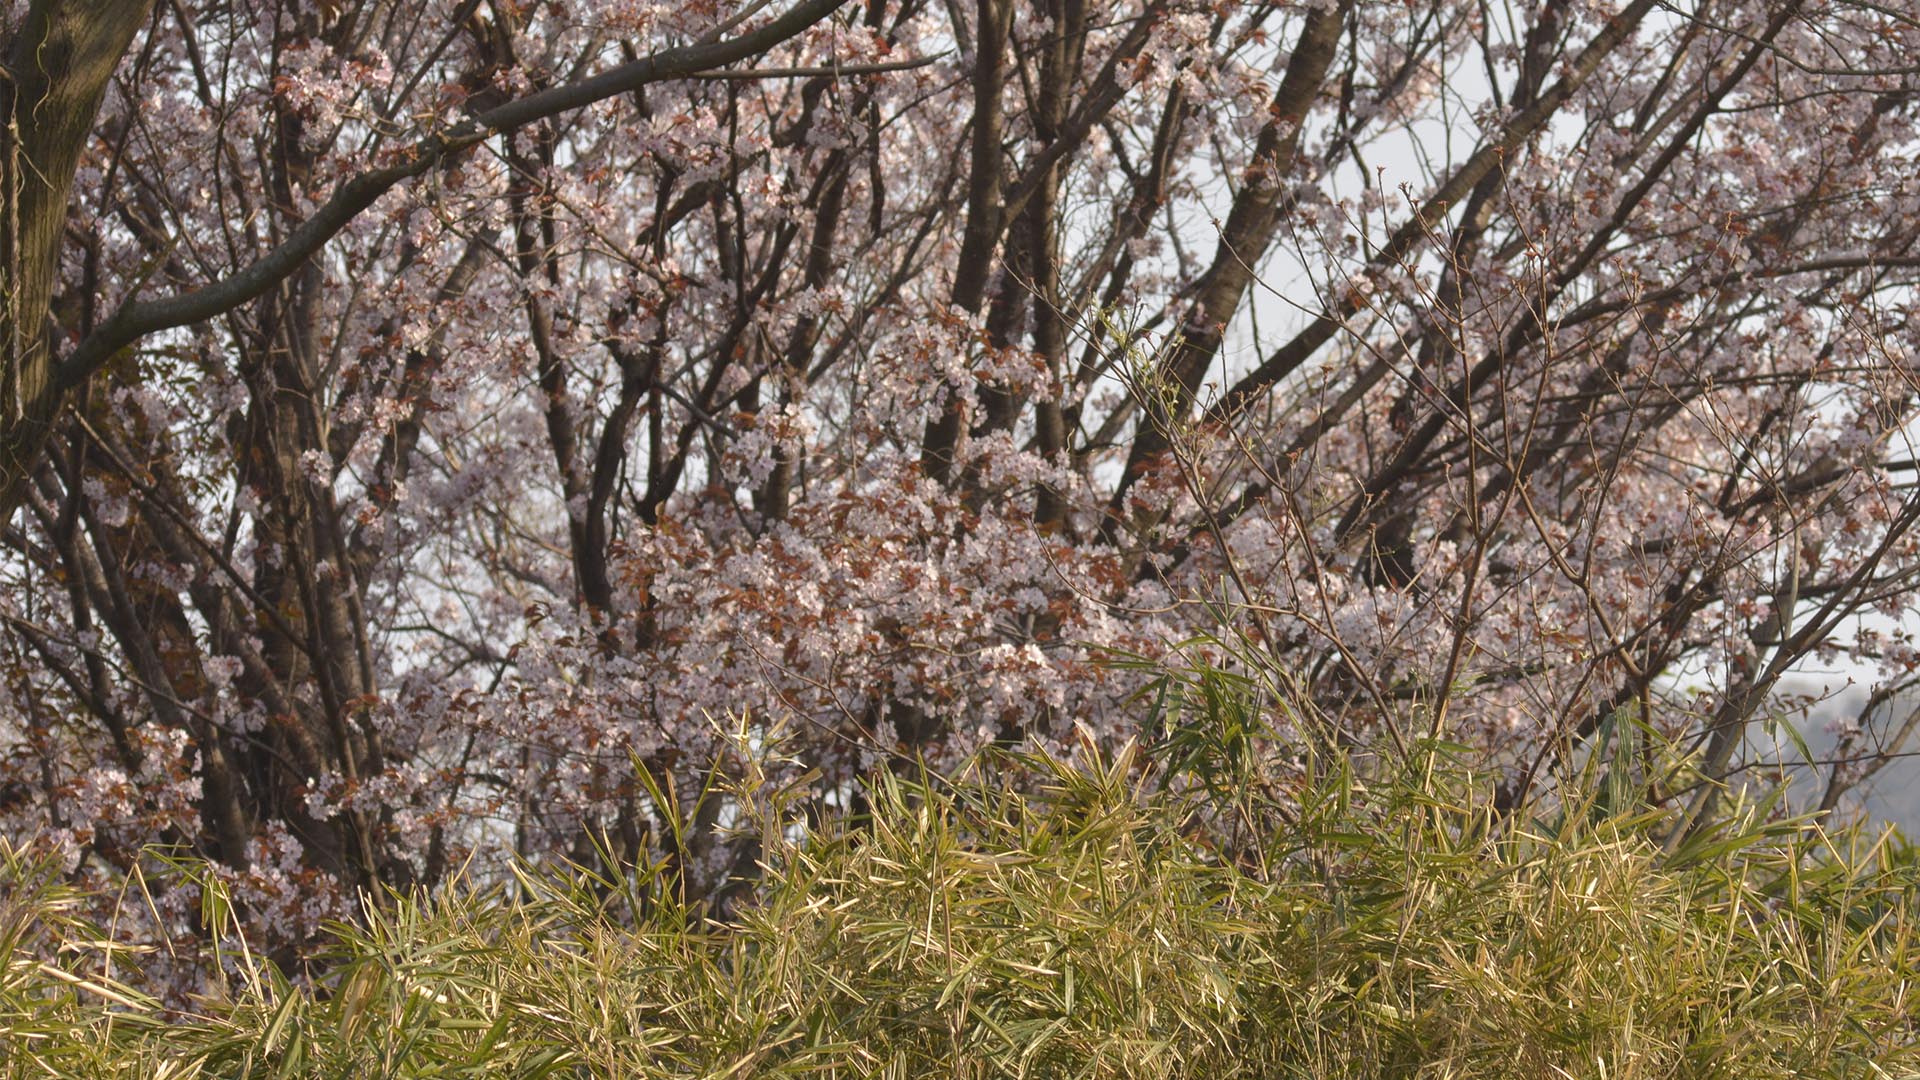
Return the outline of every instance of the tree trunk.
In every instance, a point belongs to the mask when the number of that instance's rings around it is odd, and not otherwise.
[[[0,523],[8,520],[19,503],[23,482],[47,437],[49,424],[59,407],[62,387],[55,376],[47,319],[73,175],[94,127],[95,117],[111,77],[148,13],[151,0],[38,0],[6,49],[6,71],[0,74],[0,112],[6,123],[0,134],[0,262],[0,428]]]

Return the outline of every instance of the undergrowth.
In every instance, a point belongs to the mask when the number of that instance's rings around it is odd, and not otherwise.
[[[1667,843],[1670,815],[1624,795],[1614,774],[1574,778],[1523,812],[1495,810],[1488,781],[1430,742],[1361,779],[1348,764],[1297,767],[1219,795],[1244,739],[1222,747],[1193,734],[1233,708],[1228,694],[1147,753],[1132,746],[1071,759],[998,753],[951,780],[882,774],[863,817],[799,838],[768,810],[763,878],[725,919],[682,900],[666,867],[522,869],[511,882],[370,902],[364,920],[337,928],[323,976],[294,984],[264,958],[231,949],[217,959],[226,975],[182,1017],[142,993],[138,956],[118,954],[46,866],[9,852],[0,866],[0,1077],[1141,1077],[1724,1078],[1909,1076],[1920,1072],[1914,993],[1920,861],[1899,836],[1823,826],[1739,802],[1680,844]],[[207,880],[212,939],[233,916]]]

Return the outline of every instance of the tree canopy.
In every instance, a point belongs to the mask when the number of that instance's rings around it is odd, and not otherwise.
[[[1210,654],[1266,690],[1270,746],[1393,746],[1435,737],[1479,752],[1513,801],[1615,717],[1699,747],[1708,777],[1724,776],[1786,675],[1821,663],[1874,686],[1825,773],[1828,804],[1898,748],[1916,668],[1915,283],[1920,274],[1920,16],[1863,0],[1305,0],[860,0],[19,0],[0,5],[3,354],[0,370],[0,828],[44,837],[77,876],[116,881],[151,843],[187,845],[223,865],[263,938],[292,949],[359,888],[436,884],[454,867],[518,856],[663,853],[712,886],[753,865],[702,778],[779,733],[779,768],[820,813],[858,803],[862,777],[910,760],[948,768],[984,745],[1151,737],[1150,662],[1237,612],[1246,633]],[[1702,813],[1713,785],[1654,795]]]

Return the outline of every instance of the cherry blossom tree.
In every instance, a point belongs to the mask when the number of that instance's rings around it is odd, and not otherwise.
[[[268,942],[289,949],[361,888],[438,884],[456,867],[517,856],[668,858],[710,888],[753,865],[707,779],[764,750],[817,814],[857,804],[863,774],[918,759],[949,768],[982,746],[1141,735],[1150,668],[1234,612],[1242,637],[1199,646],[1268,693],[1276,744],[1390,746],[1432,736],[1475,747],[1507,772],[1513,802],[1613,717],[1698,745],[1706,779],[1725,776],[1788,673],[1840,661],[1897,705],[1920,665],[1908,625],[1920,559],[1913,457],[1919,20],[1898,7],[1845,0],[1206,3],[1199,0],[801,0],[790,5],[638,0],[44,0],[5,7],[6,375],[1,423],[0,821],[66,850],[76,875],[116,882],[155,844],[187,845],[225,868]],[[1851,784],[1890,748],[1855,739],[1831,783]],[[1697,818],[1716,787],[1650,791]]]

